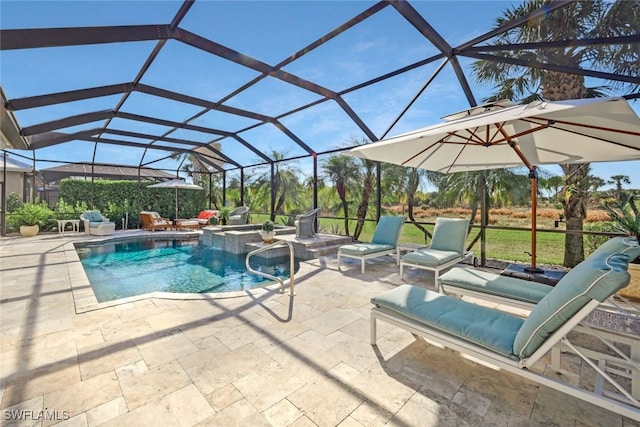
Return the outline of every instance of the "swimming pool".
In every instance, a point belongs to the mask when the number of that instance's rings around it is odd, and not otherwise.
[[[86,244],[76,244],[76,250],[98,302],[110,301],[122,298],[154,292],[189,293],[216,293],[246,290],[271,284],[271,281],[247,272],[245,266],[245,256],[241,254],[233,254],[201,244],[196,240],[146,238],[142,239]],[[255,256],[252,260],[252,267],[256,269],[283,279],[289,278],[289,257],[268,259]],[[300,261],[296,260],[294,270],[298,270]]]

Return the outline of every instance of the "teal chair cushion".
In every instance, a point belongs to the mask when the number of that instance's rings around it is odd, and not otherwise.
[[[460,253],[449,251],[442,251],[434,249],[426,249],[424,250],[419,250],[412,252],[410,252],[402,256],[402,260],[405,262],[417,264],[435,268],[455,259],[460,259]]]
[[[546,339],[592,299],[602,302],[619,290],[627,286],[630,280],[627,270],[629,261],[636,258],[640,253],[640,248],[635,238],[615,238],[608,241],[581,263],[575,267],[559,281],[552,291],[547,294],[536,306],[525,321],[514,342],[514,354],[521,358],[525,358],[533,354]]]
[[[363,256],[380,252],[393,250],[396,247],[393,245],[387,245],[367,243],[357,243],[355,244],[344,245],[339,248],[339,252],[344,254],[356,256]]]
[[[400,314],[416,322],[476,344],[510,358],[515,358],[512,353],[514,339],[523,322],[521,318],[506,313],[501,311],[492,309],[410,285],[402,285],[372,298],[372,303],[387,310]]]
[[[437,218],[434,229],[433,236],[430,248],[445,251],[450,251],[455,252],[461,255],[464,253],[464,246],[466,238],[468,232],[469,220],[467,219],[441,218]]]
[[[405,219],[403,216],[381,216],[376,227],[371,243],[396,246],[400,236],[400,232],[404,223]]]
[[[95,210],[91,210],[93,211],[87,211],[84,213],[84,217],[91,222],[101,222],[102,220],[102,216],[100,212]]]

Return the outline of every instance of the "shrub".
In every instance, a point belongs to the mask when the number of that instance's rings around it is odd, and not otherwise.
[[[8,213],[10,213],[14,212],[18,209],[23,205],[23,201],[21,199],[20,195],[14,192],[10,192],[7,198],[7,202],[6,207]]]
[[[267,220],[262,223],[262,230],[268,232],[274,231],[274,222],[270,220]]]
[[[7,217],[7,220],[12,227],[16,229],[24,225],[31,226],[36,225],[45,226],[46,220],[51,217],[53,213],[44,201],[40,203],[25,203],[11,215]]]
[[[589,210],[585,221],[588,223],[597,222],[604,222],[611,221],[612,219],[610,215],[607,211],[603,210]]]
[[[611,238],[608,236],[595,235],[585,234],[584,237],[584,244],[585,256],[587,256],[594,252],[597,248]],[[598,232],[609,232],[613,233],[617,231],[611,222],[594,222],[585,224],[584,229],[585,231]]]

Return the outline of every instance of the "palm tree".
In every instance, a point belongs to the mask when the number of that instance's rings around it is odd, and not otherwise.
[[[271,221],[275,220],[275,214],[283,214],[298,209],[303,203],[301,196],[304,186],[300,179],[303,175],[296,161],[283,162],[288,153],[271,150],[270,156],[274,161],[274,167],[273,182],[271,179],[271,170],[265,172],[255,180],[255,185],[260,188],[265,192],[273,191],[274,197],[271,199],[270,208]],[[264,196],[257,199],[264,199]]]
[[[622,198],[623,194],[622,183],[627,184],[627,185],[631,184],[630,178],[625,175],[613,175],[611,179],[606,182],[609,184],[615,184],[616,188],[616,200],[619,204],[623,202]]]
[[[548,15],[544,15],[536,22],[528,22],[521,26],[511,29],[497,37],[495,44],[499,45],[564,40],[574,40],[631,35],[637,35],[640,25],[640,8],[637,1],[622,1],[609,2],[602,0],[590,1],[574,1]],[[536,99],[543,99],[552,101],[601,96],[604,90],[637,91],[638,84],[612,82],[610,87],[588,88],[582,75],[484,60],[479,60],[472,65],[478,82],[495,82],[495,94],[487,100],[508,99],[524,102]],[[506,51],[498,55],[552,65],[576,68],[585,63],[591,68],[615,74],[636,75],[640,72],[640,63],[638,59],[638,44],[608,45],[594,43],[586,45]],[[565,197],[562,201],[566,218],[567,230],[582,230],[586,212],[586,197],[588,193],[588,166],[576,164],[561,164],[565,176],[563,191]],[[565,240],[564,265],[571,268],[584,259],[582,234],[567,233]],[[530,0],[520,5],[506,10],[503,16],[495,20],[498,26],[524,16],[545,6],[551,0]]]
[[[347,188],[353,189],[360,185],[358,181],[359,168],[355,158],[338,155],[333,155],[326,160],[322,166],[323,173],[329,181],[333,182],[336,191],[340,199],[344,217],[345,233],[349,237],[349,203],[346,196]]]
[[[353,236],[356,241],[362,232],[369,208],[369,203],[375,182],[376,162],[368,159],[360,158],[358,160],[361,164],[361,168],[359,175],[356,179],[362,183],[362,191],[356,213],[357,221]],[[353,139],[347,144],[348,146],[363,145],[370,141],[363,138],[362,140]]]
[[[550,193],[549,197],[550,201],[553,199],[553,203],[557,203],[558,196],[559,190],[562,185],[563,180],[562,176],[554,175],[545,178],[541,177],[539,179],[541,187],[550,191],[553,191],[553,197]]]
[[[451,205],[456,202],[465,202],[469,204],[471,211],[470,224],[473,224],[477,215],[482,196],[482,171],[477,171],[473,172],[462,172],[446,175],[444,185],[446,189],[440,196]],[[504,194],[512,192],[515,188],[523,188],[528,181],[528,175],[518,174],[515,169],[492,169],[484,172],[485,190],[485,198],[487,205],[485,220],[488,224],[488,217],[489,207],[498,202],[500,197]]]

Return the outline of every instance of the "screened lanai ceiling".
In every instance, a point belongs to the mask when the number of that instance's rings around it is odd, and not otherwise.
[[[189,157],[202,169],[216,173],[267,164],[275,160],[311,158],[353,145],[357,141],[374,141],[433,123],[449,113],[480,104],[494,89],[474,82],[471,65],[477,58],[582,75],[594,86],[610,80],[640,85],[639,76],[613,74],[590,68],[588,62],[572,67],[521,59],[503,54],[508,51],[577,47],[593,44],[640,44],[638,33],[604,39],[560,40],[492,48],[496,36],[519,25],[530,25],[566,6],[568,1],[553,1],[529,15],[496,27],[496,18],[516,2],[490,1],[445,2],[429,1],[177,1],[32,2],[3,0],[0,6],[1,32],[2,148],[37,161],[38,170],[64,163],[100,163],[178,171]]]

